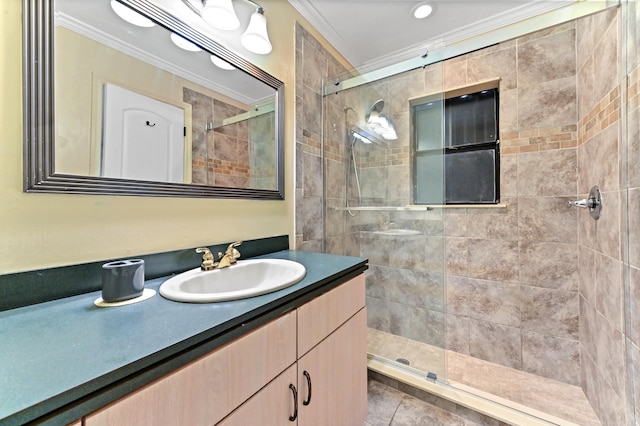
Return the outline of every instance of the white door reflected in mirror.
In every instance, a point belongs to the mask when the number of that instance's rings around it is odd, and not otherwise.
[[[178,183],[189,182],[185,173],[185,143],[184,110],[177,107],[111,84],[104,84],[103,127],[101,158],[101,175],[105,177]]]

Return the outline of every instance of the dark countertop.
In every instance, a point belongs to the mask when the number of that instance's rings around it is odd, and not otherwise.
[[[101,295],[99,291],[0,312],[0,424],[22,424],[32,421],[47,424],[60,424],[72,421],[163,375],[226,342],[266,322],[363,272],[366,268],[366,259],[308,252],[282,251],[259,257],[289,259],[302,263],[307,269],[305,278],[295,285],[273,293],[237,301],[202,304],[181,303],[168,300],[157,294],[146,301],[118,307],[99,308],[92,303]],[[157,290],[168,277],[146,281],[145,287]]]

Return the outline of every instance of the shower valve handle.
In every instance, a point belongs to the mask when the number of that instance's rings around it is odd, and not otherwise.
[[[584,199],[573,201],[569,201],[566,203],[570,206],[581,208],[596,208],[599,203],[598,199],[590,198],[588,199]]]
[[[568,201],[566,205],[579,208],[589,209],[590,214],[594,220],[598,220],[599,219],[602,207],[602,198],[601,193],[598,186],[593,186],[590,191],[588,198],[578,200],[574,201]]]

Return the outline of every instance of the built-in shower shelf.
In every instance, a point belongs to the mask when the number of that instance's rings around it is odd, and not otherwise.
[[[419,205],[397,206],[372,206],[350,207],[333,207],[337,211],[429,211],[437,209],[459,209],[463,208],[468,209],[484,209],[505,208],[508,206],[502,202],[497,204],[472,204],[438,205]]]

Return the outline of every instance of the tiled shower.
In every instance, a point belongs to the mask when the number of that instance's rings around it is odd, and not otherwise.
[[[636,234],[640,228],[640,188],[636,163],[640,155],[638,136],[636,3],[626,4],[417,70],[409,71],[322,98],[322,83],[344,77],[346,70],[301,26],[297,27],[296,97],[296,244],[299,249],[369,257],[367,289],[370,330],[435,347],[428,370],[448,379],[446,350],[580,388],[603,425],[634,424],[640,387],[640,327],[638,311],[640,300],[640,244]],[[409,99],[500,78],[501,206],[492,208],[396,209],[411,204]],[[349,128],[377,98],[385,101],[384,111],[395,124],[399,138],[391,144],[370,145],[355,144],[362,198],[358,200],[353,173],[349,174]],[[591,185],[599,185],[604,199],[603,215],[596,223],[586,211],[567,207],[567,201],[586,197]],[[352,206],[368,206],[350,213],[345,209],[347,193]],[[415,230],[411,235],[395,235],[392,230]]]

